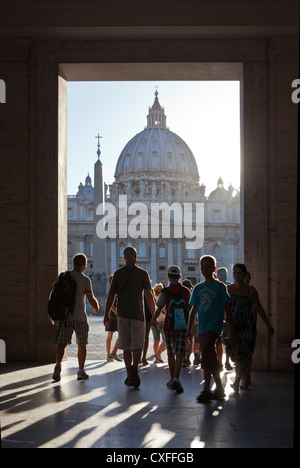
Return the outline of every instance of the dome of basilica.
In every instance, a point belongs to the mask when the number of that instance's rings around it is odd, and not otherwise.
[[[196,161],[192,152],[183,139],[169,129],[166,125],[166,115],[158,100],[158,93],[156,92],[153,106],[149,109],[149,113],[147,117],[147,127],[142,131],[134,136],[125,146],[118,159],[115,172],[115,178],[116,182],[122,182],[130,180],[136,177],[158,178],[167,177],[169,181],[181,181],[186,183],[199,184],[199,175]]]

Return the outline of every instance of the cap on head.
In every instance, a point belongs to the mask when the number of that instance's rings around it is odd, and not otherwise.
[[[178,266],[174,265],[173,265],[168,268],[168,275],[176,276],[180,276],[181,274],[180,268]]]
[[[187,287],[189,288],[193,288],[193,284],[192,284],[191,280],[187,279],[185,279],[182,281],[182,285]]]

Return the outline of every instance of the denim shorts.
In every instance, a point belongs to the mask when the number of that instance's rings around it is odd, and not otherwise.
[[[152,325],[151,329],[152,328],[153,337],[154,341],[159,341],[161,336],[163,341],[164,339],[165,341],[165,333],[163,329],[163,321],[159,321],[158,324],[157,328],[153,327]]]

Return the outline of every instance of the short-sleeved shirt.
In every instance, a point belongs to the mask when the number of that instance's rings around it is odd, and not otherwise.
[[[79,272],[75,271],[71,271],[72,278],[76,281],[77,285],[76,291],[75,302],[73,312],[69,319],[82,322],[87,322],[86,305],[85,299],[87,294],[93,294],[92,284],[90,278],[83,274]]]
[[[219,334],[222,332],[224,316],[224,304],[230,300],[230,297],[227,291],[225,284],[217,280],[210,283],[201,282],[194,287],[190,301],[190,305],[197,307],[198,313],[198,334],[202,334],[208,331],[211,331]]]
[[[135,265],[136,266],[124,266],[118,269],[114,274],[110,289],[110,292],[118,295],[118,300],[117,315],[124,318],[135,319],[141,321],[145,321],[144,304],[144,291],[151,289],[151,284],[149,275],[147,271]],[[127,284],[123,287],[127,280],[128,280]],[[130,276],[128,281],[129,274]]]
[[[170,330],[168,326],[167,320],[168,314],[168,308],[171,297],[165,294],[162,290],[157,300],[156,305],[162,307],[163,309],[165,305],[166,307],[166,314],[164,320],[164,331],[168,333]],[[189,289],[179,283],[171,283],[167,288],[171,293],[175,295],[179,292],[180,288],[184,288],[183,292],[182,297],[185,301],[188,307],[189,303],[190,295],[190,293]]]

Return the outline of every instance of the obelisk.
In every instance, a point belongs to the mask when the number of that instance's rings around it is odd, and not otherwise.
[[[100,137],[99,133],[97,137],[98,143],[97,153],[98,157],[94,167],[94,215],[93,238],[93,286],[94,292],[97,296],[106,294],[107,270],[106,240],[99,238],[96,231],[97,223],[101,221],[105,211],[104,206],[105,201],[104,190],[103,165],[100,159],[101,152],[100,149]],[[98,212],[102,211],[102,215]],[[99,209],[102,205],[102,210]]]

